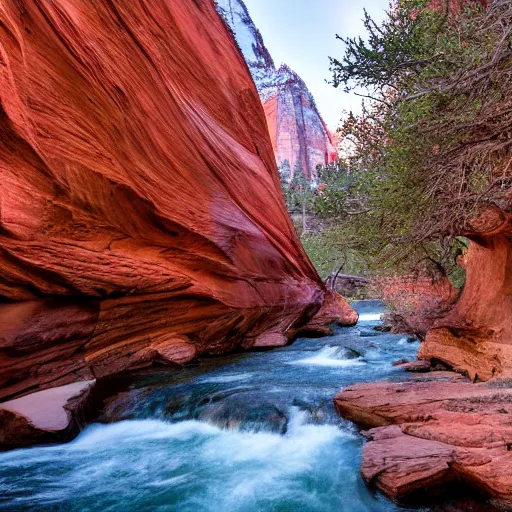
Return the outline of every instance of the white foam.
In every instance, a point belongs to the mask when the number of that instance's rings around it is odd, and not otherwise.
[[[156,504],[151,510],[167,510],[163,500],[178,499],[177,506],[184,510],[193,510],[242,512],[248,510],[270,510],[268,504],[300,499],[301,506],[308,500],[325,500],[325,495],[314,496],[303,488],[304,478],[315,478],[318,472],[335,486],[339,479],[340,464],[349,464],[339,460],[343,453],[342,444],[357,442],[357,437],[332,425],[307,425],[307,414],[292,407],[287,434],[283,436],[270,433],[223,430],[198,421],[187,421],[175,424],[154,420],[137,420],[105,425],[94,425],[88,428],[72,443],[55,448],[35,448],[23,451],[24,478],[16,480],[16,487],[25,493],[27,497],[17,498],[16,504],[28,509],[36,503],[41,507],[71,502],[74,496],[86,497],[97,505],[98,510],[119,511],[121,503],[131,509],[128,504]],[[6,454],[0,454],[0,468],[5,465]],[[199,477],[202,491],[197,493],[196,483]],[[29,485],[35,485],[36,492],[28,493]],[[66,471],[52,472],[56,466],[62,467]],[[121,501],[112,506],[112,495]],[[320,510],[316,505],[305,509]],[[20,465],[20,451],[16,461]],[[31,474],[26,473],[31,466]]]
[[[367,313],[363,314],[359,314],[359,322],[369,322],[380,321],[382,318],[382,313]]]
[[[247,462],[254,464],[263,463],[273,465],[274,461],[278,462],[281,470],[285,473],[303,471],[309,466],[311,459],[318,449],[340,437],[354,437],[353,435],[343,431],[334,425],[316,425],[306,424],[307,414],[294,407],[291,411],[287,434],[283,436],[278,434],[262,432],[257,433],[234,431],[223,431],[217,436],[210,438],[208,445],[203,450],[203,455],[211,460],[222,458],[236,463]]]
[[[315,356],[292,362],[291,364],[308,365],[332,367],[351,367],[362,366],[366,364],[361,358],[347,358],[345,349],[343,347],[333,346],[328,346],[318,352]]]
[[[201,382],[208,383],[228,383],[246,380],[250,379],[254,375],[251,373],[241,373],[237,374],[213,377],[206,377],[201,379]]]
[[[80,450],[84,449],[88,450],[92,447],[97,447],[103,445],[108,447],[115,443],[126,443],[130,444],[134,442],[155,440],[162,439],[175,439],[181,441],[185,441],[197,435],[211,435],[219,432],[219,428],[209,424],[197,421],[186,421],[172,424],[156,420],[129,420],[107,425],[94,424],[87,428],[76,440],[69,444],[70,448]]]

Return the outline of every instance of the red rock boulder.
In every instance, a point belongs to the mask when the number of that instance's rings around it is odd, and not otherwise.
[[[476,217],[468,229],[468,236],[472,239],[468,252],[460,263],[466,268],[466,282],[460,299],[448,313],[434,323],[419,351],[419,357],[423,359],[438,359],[451,366],[466,371],[473,380],[488,380],[494,377],[512,377],[512,286],[512,215],[493,208]]]
[[[512,387],[509,381],[475,385],[464,381],[456,373],[449,378],[447,372],[440,372],[438,381],[435,372],[421,382],[395,383],[385,382],[352,386],[343,390],[335,398],[335,406],[342,416],[370,430],[365,434],[368,440],[363,449],[362,474],[366,482],[374,484],[388,496],[398,501],[407,502],[431,498],[438,494],[457,494],[463,483],[495,499],[508,511],[512,505],[512,425],[509,418],[512,413]]]

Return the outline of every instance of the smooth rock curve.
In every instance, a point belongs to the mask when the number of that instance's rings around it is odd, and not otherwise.
[[[286,211],[265,118],[258,93],[240,51],[211,0],[142,0],[136,3],[117,0],[22,0],[0,4],[0,333],[0,399],[8,399],[41,389],[94,379],[155,364],[181,364],[201,354],[217,354],[237,349],[247,340],[259,340],[266,332],[285,334],[308,323],[323,304],[327,291],[301,246]],[[346,303],[336,317],[352,321],[354,312]]]

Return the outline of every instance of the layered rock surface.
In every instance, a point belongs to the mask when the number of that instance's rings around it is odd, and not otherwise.
[[[512,324],[509,320],[512,316],[512,230],[511,215],[503,210],[492,208],[476,218],[468,228],[468,235],[471,241],[467,254],[458,262],[466,268],[466,282],[460,298],[452,309],[444,316],[434,323],[419,351],[419,357],[423,359],[438,359],[451,366],[467,372],[473,380],[488,380],[494,377],[512,377]]]
[[[312,96],[303,80],[286,65],[276,68],[271,56],[265,45],[261,34],[254,24],[245,5],[242,0],[217,0],[219,11],[230,27],[245,58],[254,79],[263,103],[274,152],[278,165],[287,161],[290,167],[291,178],[297,169],[301,169],[308,179],[314,178],[316,166],[332,162],[338,158],[337,143],[323,120]]]
[[[512,504],[512,387],[510,381],[475,385],[464,381],[459,375],[442,372],[435,372],[421,382],[363,384],[344,389],[335,397],[335,405],[342,416],[370,430],[365,434],[368,440],[363,449],[362,474],[366,481],[375,485],[393,499],[404,502],[433,497],[437,493],[457,493],[465,483],[496,499],[508,509]]]
[[[201,354],[215,354],[264,342],[266,346],[305,325],[323,305],[326,291],[297,238],[286,211],[262,106],[244,60],[211,0],[159,0],[132,2],[97,0],[24,0],[0,4],[0,345],[0,398],[13,397],[43,388],[92,379],[154,364],[182,364]],[[358,317],[346,303],[338,301],[337,320],[353,323]]]

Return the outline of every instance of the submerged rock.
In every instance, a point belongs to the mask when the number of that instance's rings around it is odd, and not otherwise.
[[[264,431],[282,434],[286,433],[288,421],[287,414],[272,403],[260,398],[255,393],[244,393],[228,396],[222,400],[214,401],[200,408],[195,417],[200,420],[213,424],[221,428],[244,431],[257,432]]]
[[[365,434],[369,442],[363,448],[362,474],[367,483],[374,484],[388,496],[399,501],[406,502],[440,493],[449,494],[462,482],[497,500],[507,507],[512,507],[512,398],[512,387],[468,383],[459,375],[453,373],[451,382],[446,382],[446,372],[442,372],[443,383],[437,381],[434,371],[424,382],[363,384],[346,388],[334,398],[335,406],[342,416],[370,430]]]
[[[255,432],[265,431],[282,434],[286,433],[288,421],[288,412],[286,406],[281,400],[265,397],[265,390],[228,383],[202,383],[149,387],[137,389],[126,389],[104,400],[99,420],[104,423],[112,423],[126,420],[156,418],[168,422],[195,420],[206,422],[224,429]]]
[[[377,337],[381,335],[382,334],[375,329],[361,329],[359,333],[360,338],[364,338]]]

